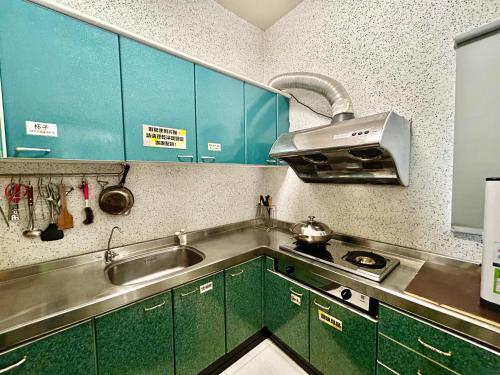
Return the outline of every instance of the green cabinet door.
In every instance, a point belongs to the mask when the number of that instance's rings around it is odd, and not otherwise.
[[[244,95],[243,82],[206,68],[196,65],[196,104],[198,161],[206,163],[245,163]]]
[[[257,332],[262,328],[263,300],[263,258],[260,257],[225,270],[226,315],[226,343],[228,352],[236,347]]]
[[[245,83],[245,105],[246,127],[246,162],[250,164],[275,165],[277,161],[269,157],[269,153],[272,146],[276,139],[277,131],[277,115],[276,94],[255,86]]]
[[[21,346],[0,354],[0,373],[4,373],[10,375],[57,375],[61,374],[82,375],[89,375],[96,374],[94,343],[93,329],[90,320],[83,323]]]
[[[120,49],[122,76],[123,102],[126,158],[131,160],[196,162],[196,155],[195,97],[194,92],[194,64],[164,52],[128,39],[120,36]]]
[[[27,1],[16,0],[12,1],[0,1],[0,63],[8,157],[34,157],[68,159],[124,160],[122,109],[118,36],[114,34]]]
[[[226,353],[225,341],[224,272],[220,272],[215,274],[174,289],[174,315],[175,363],[177,375],[190,375],[198,373]]]
[[[376,370],[377,338],[377,324],[375,320],[342,305],[334,300],[320,295],[311,291],[310,296],[310,363],[324,374],[375,374]]]
[[[264,318],[265,324],[270,331],[303,358],[309,361],[309,290],[303,286],[271,270],[265,270],[265,311]]]
[[[174,374],[173,320],[172,299],[172,293],[169,291],[96,318],[95,323],[98,370],[100,375],[137,375]]]

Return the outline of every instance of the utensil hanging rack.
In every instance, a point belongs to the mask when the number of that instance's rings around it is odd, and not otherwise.
[[[108,176],[117,177],[121,177],[125,169],[125,164],[121,164],[121,172],[98,172],[80,173],[82,172],[75,173],[71,172],[53,173],[0,173],[0,178],[25,178],[29,177],[40,178],[54,178],[61,177],[59,178],[70,177],[78,177],[83,178],[92,177],[96,177],[96,178]]]

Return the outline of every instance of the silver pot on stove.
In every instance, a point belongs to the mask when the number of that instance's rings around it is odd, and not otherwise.
[[[321,222],[314,220],[316,218],[313,216],[309,216],[308,220],[299,222],[293,225],[290,229],[295,239],[299,242],[306,245],[322,245],[327,243],[333,236],[333,231],[325,224]]]

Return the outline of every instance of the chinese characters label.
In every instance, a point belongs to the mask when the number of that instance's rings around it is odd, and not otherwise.
[[[25,121],[26,129],[26,134],[29,135],[41,136],[58,137],[57,124],[29,121]]]
[[[161,127],[156,126],[152,125],[147,125],[143,124],[143,146],[148,147],[170,148],[181,149],[186,149],[186,129],[180,129]]]
[[[219,143],[208,143],[208,150],[211,151],[221,152],[221,144]]]
[[[330,315],[321,310],[318,309],[318,319],[322,322],[340,331],[344,330],[343,329],[342,325],[342,321],[341,321]]]

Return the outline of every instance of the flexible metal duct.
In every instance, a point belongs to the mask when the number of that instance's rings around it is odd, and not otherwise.
[[[332,108],[332,123],[354,118],[354,112],[351,100],[347,92],[341,83],[327,76],[315,73],[303,72],[294,72],[277,75],[269,81],[269,85],[277,89],[285,91],[288,89],[303,89],[318,93],[326,98]]]

